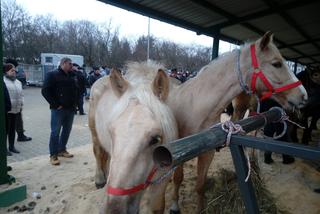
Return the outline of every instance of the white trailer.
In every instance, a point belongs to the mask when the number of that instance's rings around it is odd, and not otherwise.
[[[84,64],[84,57],[80,55],[61,54],[55,53],[41,53],[41,65],[48,66],[53,66],[53,68],[57,68],[60,63],[60,60],[65,57],[67,57],[71,59],[73,63],[77,63],[80,67],[81,66]]]

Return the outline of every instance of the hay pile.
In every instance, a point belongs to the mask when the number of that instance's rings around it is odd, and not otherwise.
[[[235,214],[233,213],[245,214],[245,207],[241,195],[240,190],[238,186],[236,173],[232,171],[224,169],[219,169],[218,176],[214,177],[213,186],[209,187],[207,193],[208,202],[207,207],[202,213],[219,214]],[[252,162],[251,179],[255,188],[255,192],[258,202],[259,209],[261,214],[288,214],[288,212],[279,210],[276,205],[275,199],[273,197],[271,193],[267,190],[265,185],[259,174],[259,167],[255,163],[257,162]]]

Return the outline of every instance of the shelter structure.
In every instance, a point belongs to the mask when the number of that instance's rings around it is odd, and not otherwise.
[[[213,47],[213,58],[218,57],[219,40],[226,41],[235,44],[240,44],[263,35],[267,31],[271,31],[275,33],[275,37],[274,42],[280,49],[282,55],[288,60],[307,66],[315,67],[320,66],[320,30],[319,26],[320,18],[320,1],[314,0],[287,0],[283,1],[269,0],[244,0],[240,1],[228,0],[159,0],[155,1],[151,0],[98,0],[100,1],[109,4],[134,12],[178,26],[195,32],[199,35],[203,34],[214,38]]]

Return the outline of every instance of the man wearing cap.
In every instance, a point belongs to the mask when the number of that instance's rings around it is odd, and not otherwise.
[[[82,115],[86,115],[86,112],[85,114],[83,106],[84,102],[83,101],[86,90],[86,79],[79,65],[75,63],[73,63],[73,65],[72,69],[76,76],[77,76],[78,86],[78,108],[75,112],[76,115],[78,110],[79,112],[79,114]]]

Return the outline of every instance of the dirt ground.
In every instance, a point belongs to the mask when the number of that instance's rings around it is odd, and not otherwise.
[[[36,204],[33,210],[25,212],[38,214],[47,213],[77,213],[75,214],[99,213],[99,208],[103,199],[104,189],[96,190],[93,178],[94,174],[95,164],[94,158],[92,152],[91,145],[86,145],[70,150],[76,156],[72,159],[62,159],[60,166],[51,166],[47,156],[42,156],[11,164],[13,171],[11,172],[18,180],[27,185],[27,190],[28,198],[24,201],[15,204],[9,207],[0,209],[0,213],[19,213],[13,209],[24,205],[28,208],[29,202],[35,202]],[[293,214],[297,213],[320,214],[320,194],[313,193],[313,188],[320,187],[320,174],[318,171],[306,164],[301,160],[297,160],[293,165],[282,165],[280,156],[276,155],[274,157],[275,163],[271,165],[260,164],[263,176],[269,189],[277,200],[277,204],[282,210],[286,210]],[[194,213],[196,205],[195,203],[196,195],[194,189],[196,177],[195,174],[195,160],[185,163],[185,180],[182,185],[181,192],[180,204],[182,208],[182,213]],[[222,167],[229,169],[233,169],[230,153],[228,149],[223,149],[215,155],[214,161],[211,166],[208,176],[211,177]],[[167,207],[169,207],[172,184],[170,183],[167,190]],[[147,209],[143,206],[140,213],[147,213]]]

